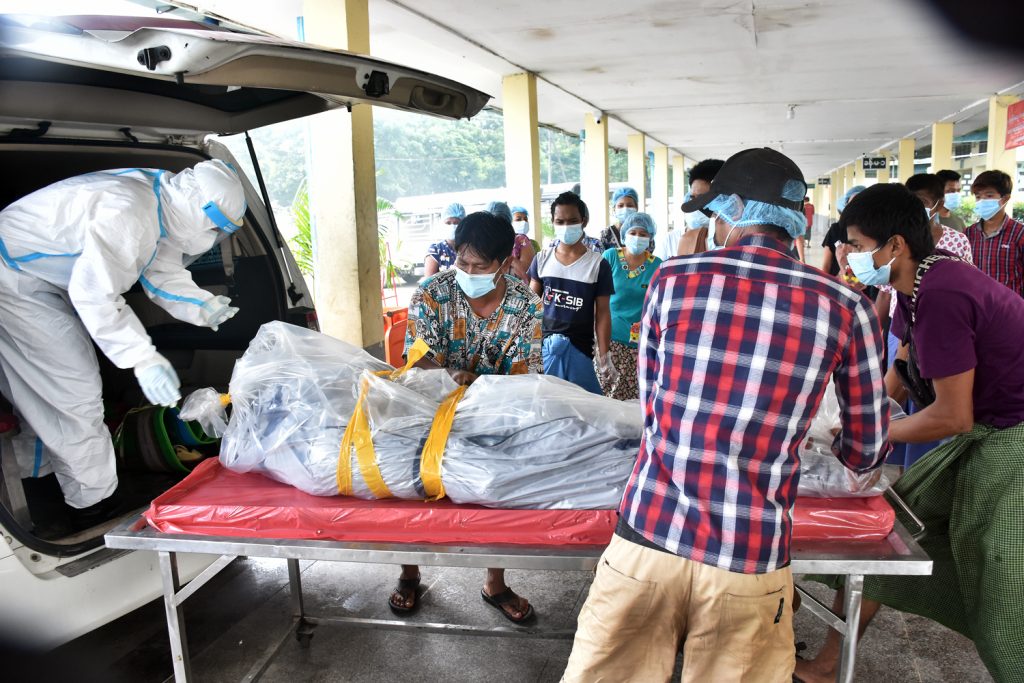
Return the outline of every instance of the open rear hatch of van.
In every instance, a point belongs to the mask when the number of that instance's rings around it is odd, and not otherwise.
[[[49,134],[92,129],[118,130],[123,127],[142,140],[194,139],[212,133],[235,133],[335,108],[364,103],[454,119],[474,116],[490,100],[487,94],[445,78],[362,55],[326,49],[258,34],[237,32],[196,22],[138,17],[79,16],[50,18],[0,14],[0,134],[24,127],[27,120],[59,128]]]

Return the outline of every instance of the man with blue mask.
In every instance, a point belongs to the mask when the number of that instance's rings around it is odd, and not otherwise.
[[[585,203],[574,193],[564,192],[551,205],[552,222],[558,239],[556,246],[545,249],[535,259],[529,270],[531,287],[543,302],[543,351],[544,373],[560,377],[596,394],[603,394],[594,367],[595,357],[606,384],[613,384],[618,375],[609,355],[611,332],[610,297],[614,292],[611,271],[607,262],[583,244],[587,213]]]
[[[679,255],[688,255],[706,251],[709,219],[702,211],[684,212],[686,231],[675,229],[662,236],[655,245],[655,255],[663,260]],[[683,201],[687,203],[707,193],[714,178],[725,162],[718,159],[705,159],[694,165],[688,173],[689,189]]]
[[[939,220],[941,224],[963,234],[966,228],[964,221],[956,212],[960,207],[962,200],[962,190],[961,175],[953,170],[946,169],[939,171],[935,174],[943,185],[943,201],[938,210]]]
[[[666,260],[651,280],[644,305],[639,342],[640,404],[644,427],[638,458],[621,503],[615,536],[603,554],[580,618],[564,681],[616,680],[665,681],[671,677],[678,646],[683,646],[682,681],[789,680],[796,662],[792,623],[793,581],[790,565],[791,519],[798,475],[800,444],[831,380],[835,382],[844,423],[838,445],[840,462],[858,473],[879,468],[890,449],[887,441],[888,403],[883,391],[880,330],[871,305],[862,295],[789,255],[793,239],[806,229],[802,205],[807,186],[797,165],[779,152],[765,148],[744,150],[725,162],[706,194],[683,205],[682,209],[711,215],[716,251]]]
[[[931,226],[923,214],[919,197],[897,184],[879,184],[866,189],[839,218],[849,236],[848,264],[861,281],[893,286],[898,302],[891,328],[902,344],[884,380],[888,395],[899,403],[911,398],[918,408],[912,415],[889,424],[888,437],[892,443],[920,444],[931,441],[945,441],[907,468],[893,489],[929,529],[920,545],[934,561],[930,577],[869,577],[864,581],[860,628],[862,632],[882,604],[938,621],[972,639],[994,681],[1021,681],[1024,638],[1024,535],[1024,344],[1024,299],[965,261],[935,247]],[[839,635],[832,631],[814,660],[799,661],[795,678],[811,683],[835,680],[840,651]],[[832,608],[841,609],[844,595],[839,591]],[[1004,181],[998,177],[981,178],[982,183]]]
[[[487,212],[477,212],[466,216],[459,224],[454,236],[454,248],[457,254],[453,267],[425,280],[411,298],[406,339],[406,353],[419,338],[425,341],[431,351],[416,366],[425,368],[445,368],[459,384],[471,384],[479,375],[492,374],[509,375],[542,372],[541,301],[522,281],[508,274],[515,235],[510,222]],[[489,569],[482,593],[482,598],[513,622],[520,623],[533,618],[533,607],[505,584],[503,569]],[[397,613],[407,613],[416,608],[420,578],[418,566],[404,566],[398,585],[389,598],[389,607]]]
[[[977,176],[970,187],[976,201],[975,208],[979,221],[967,228],[965,234],[970,241],[976,266],[991,277],[1024,297],[1024,224],[1014,219],[1007,209],[1011,208],[1012,179],[1003,171],[985,171]]]
[[[16,201],[0,212],[0,388],[21,416],[22,431],[18,438],[35,448],[15,448],[24,478],[59,482],[73,528],[85,528],[111,515],[117,509],[115,459],[109,431],[103,421],[103,389],[93,343],[120,369],[133,369],[144,396],[153,404],[172,406],[180,399],[178,377],[170,362],[158,352],[143,325],[122,297],[137,281],[152,301],[178,320],[215,330],[237,312],[227,297],[214,295],[196,286],[184,264],[186,257],[206,253],[220,237],[240,229],[246,208],[243,186],[234,170],[217,159],[174,173],[158,169],[123,169],[91,173],[56,182]]]
[[[612,210],[615,222],[600,232],[601,251],[612,248],[619,248],[624,246],[623,235],[621,231],[621,225],[627,217],[638,212],[639,208],[639,199],[637,191],[631,187],[620,187],[614,191],[612,198]]]

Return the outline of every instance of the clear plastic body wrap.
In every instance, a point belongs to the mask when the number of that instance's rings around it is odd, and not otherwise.
[[[195,391],[186,398],[179,413],[181,420],[198,422],[206,435],[218,438],[223,436],[227,428],[228,419],[224,403],[219,392],[211,388],[206,388]]]
[[[841,428],[840,409],[834,385],[830,382],[800,451],[800,478],[797,490],[800,496],[827,498],[869,497],[881,495],[895,482],[899,475],[898,469],[887,464],[869,473],[859,474],[846,468],[837,458],[833,447]],[[891,402],[891,419],[898,419],[904,416],[897,403]]]
[[[420,457],[441,402],[457,387],[445,370],[410,370],[394,378],[381,375],[393,369],[356,347],[302,328],[277,322],[264,325],[236,366],[230,384],[232,415],[222,442],[221,463],[238,472],[256,471],[315,495],[336,495],[339,491],[339,457],[344,434],[360,396],[373,447],[371,469],[375,469],[391,497],[421,499],[427,494],[420,479]],[[537,375],[479,377],[458,404],[441,461],[441,477],[446,494],[455,502],[510,508],[607,509],[617,507],[638,451],[642,423],[638,405],[596,396],[560,379]],[[352,495],[369,499],[379,497],[368,482],[367,467],[353,446],[346,455]]]

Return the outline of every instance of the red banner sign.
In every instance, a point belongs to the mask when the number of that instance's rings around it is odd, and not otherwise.
[[[1024,99],[1009,106],[1007,110],[1007,130],[1005,144],[1005,149],[1011,149],[1024,146]]]

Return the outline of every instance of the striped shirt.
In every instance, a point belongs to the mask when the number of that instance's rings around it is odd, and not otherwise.
[[[1008,287],[1020,295],[1024,297],[1024,225],[1007,214],[1000,229],[992,235],[986,235],[982,221],[972,224],[964,233],[970,241],[975,265],[989,276]]]
[[[739,573],[765,573],[787,565],[790,560],[791,517],[799,474],[798,448],[823,397],[829,378],[833,376],[844,418],[839,459],[852,470],[863,473],[881,465],[890,450],[887,438],[889,412],[883,384],[881,330],[870,300],[822,272],[791,259],[783,244],[765,235],[751,235],[729,248],[666,261],[652,279],[646,300],[639,347],[640,396],[645,418],[639,456],[619,509],[629,527],[664,550],[699,562]]]

